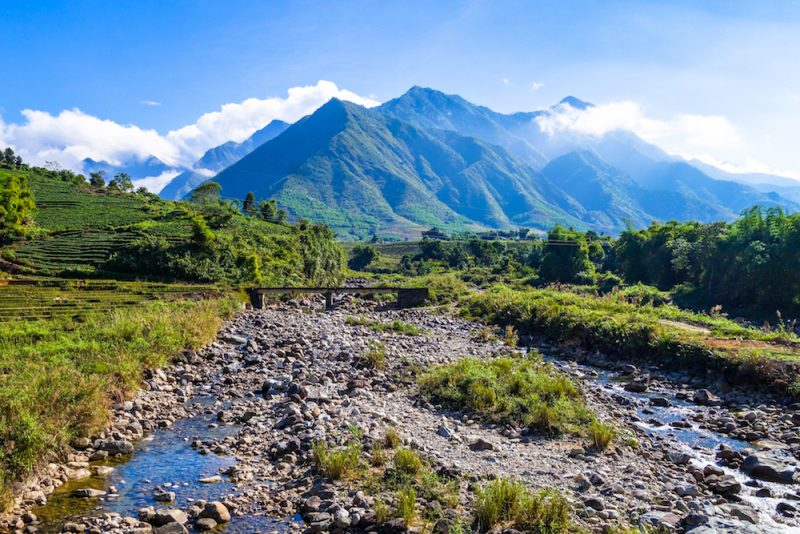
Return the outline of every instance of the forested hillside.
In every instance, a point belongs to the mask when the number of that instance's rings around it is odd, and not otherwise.
[[[106,277],[248,284],[292,285],[337,283],[341,276],[342,252],[325,226],[304,223],[290,225],[278,219],[266,220],[254,211],[245,216],[234,203],[221,200],[219,190],[195,197],[193,202],[169,202],[141,190],[134,192],[127,176],[119,175],[106,184],[102,174],[94,173],[89,184],[81,174],[30,167],[20,162],[6,165],[1,169],[3,216],[0,232],[4,237],[0,270],[19,275],[75,277]]]

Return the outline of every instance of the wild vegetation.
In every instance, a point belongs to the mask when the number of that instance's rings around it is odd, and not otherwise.
[[[546,489],[536,492],[530,490],[520,481],[498,478],[488,484],[477,492],[475,500],[475,519],[479,532],[487,532],[499,526],[511,528],[521,531],[542,534],[555,534],[569,532],[572,525],[569,513],[570,507],[565,497],[556,490]]]
[[[344,259],[342,251],[328,228],[302,221],[295,225],[287,225],[285,211],[279,209],[274,201],[266,201],[243,212],[237,204],[221,199],[219,185],[208,181],[192,193],[192,202],[168,202],[141,190],[133,191],[129,176],[117,175],[106,185],[103,173],[93,173],[88,181],[76,173],[28,167],[22,164],[0,170],[0,231],[7,246],[0,250],[1,270],[19,274],[70,277],[141,278],[260,285],[334,285],[341,280]]]
[[[27,474],[76,436],[89,436],[105,427],[110,402],[124,400],[138,385],[145,370],[166,365],[182,348],[197,348],[212,341],[223,320],[235,310],[237,303],[233,297],[193,301],[157,302],[120,308],[115,311],[87,313],[78,322],[67,316],[43,320],[19,320],[2,323],[0,330],[0,429],[0,486],[6,499],[9,484]]]
[[[489,360],[474,358],[464,358],[454,363],[435,367],[422,376],[419,381],[421,392],[433,401],[457,410],[465,409],[493,422],[510,422],[544,432],[578,432],[583,425],[592,420],[591,411],[587,408],[577,385],[567,377],[541,361],[540,356],[534,354],[528,357],[500,357]]]

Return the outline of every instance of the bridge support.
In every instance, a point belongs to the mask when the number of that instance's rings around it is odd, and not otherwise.
[[[325,307],[326,311],[330,311],[333,310],[333,293],[331,292],[327,292],[323,295],[325,295]]]

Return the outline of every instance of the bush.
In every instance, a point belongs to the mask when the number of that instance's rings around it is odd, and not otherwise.
[[[454,363],[435,367],[421,377],[419,381],[421,392],[429,398],[455,409],[467,409],[491,421],[500,422],[511,422],[550,432],[578,431],[582,425],[591,421],[592,417],[576,384],[536,356],[522,357],[504,357],[487,360],[475,358],[465,358]]]
[[[388,505],[381,499],[376,499],[374,506],[376,523],[381,524],[387,522],[390,518],[390,509]]]
[[[536,493],[531,492],[521,482],[498,478],[489,484],[486,488],[478,490],[475,497],[474,514],[479,531],[486,532],[501,524],[511,524],[512,528],[529,532],[546,533],[566,533],[570,530],[569,506],[566,498],[555,489],[546,489]]]
[[[314,465],[323,475],[331,480],[339,480],[343,478],[354,471],[358,466],[361,453],[361,445],[354,443],[331,451],[325,442],[315,442],[312,446],[312,460]]]
[[[592,446],[596,449],[601,450],[605,450],[617,436],[617,430],[612,426],[595,419],[588,425],[588,436]]]
[[[644,305],[661,306],[671,303],[667,293],[661,291],[655,287],[642,284],[636,284],[623,289],[620,294],[626,301],[640,306]]]
[[[380,257],[380,254],[374,246],[370,245],[357,245],[352,249],[350,258],[348,261],[348,266],[355,271],[359,271],[363,270]]]
[[[612,292],[622,286],[623,281],[620,277],[614,274],[610,273],[604,273],[598,278],[597,282],[597,286],[599,293],[604,295]]]
[[[395,469],[402,474],[410,476],[414,476],[421,470],[423,465],[419,454],[412,450],[404,448],[399,448],[394,455],[394,461]]]

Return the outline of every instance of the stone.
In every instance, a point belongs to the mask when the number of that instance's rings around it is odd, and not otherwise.
[[[188,517],[186,513],[178,509],[160,509],[156,510],[150,522],[156,526],[162,526],[171,523],[178,523],[182,525],[188,521]]]
[[[80,488],[82,489],[77,489],[71,494],[75,497],[80,498],[94,498],[101,497],[106,495],[106,491],[101,490],[92,488]]]
[[[694,392],[693,399],[692,399],[694,403],[706,406],[720,406],[722,403],[722,401],[708,390],[706,389],[700,389]]]
[[[658,407],[667,407],[671,406],[671,402],[667,399],[663,397],[654,397],[650,399],[650,405]]]
[[[665,456],[673,463],[677,465],[687,465],[691,459],[691,456],[687,453],[676,451],[668,451]]]
[[[454,433],[451,429],[444,425],[440,425],[438,426],[436,434],[447,439],[452,439],[450,438],[454,437]]]
[[[592,497],[584,500],[584,505],[589,508],[591,508],[597,511],[605,510],[605,502],[601,499],[596,497]]]
[[[744,521],[746,521],[752,524],[759,524],[759,519],[757,511],[749,507],[733,504],[728,504],[721,507],[724,510],[730,515]]]
[[[229,522],[232,519],[229,511],[225,505],[218,501],[214,501],[206,504],[203,510],[199,515],[200,518],[210,518],[219,523]]]
[[[218,483],[222,481],[222,477],[219,475],[213,475],[215,476],[211,476],[198,479],[198,482],[204,484],[211,484]]]
[[[181,524],[176,522],[172,522],[158,527],[153,530],[153,534],[188,534],[188,530]]]
[[[469,445],[470,450],[475,451],[492,451],[496,450],[496,446],[491,442],[483,438],[479,438]]]
[[[639,393],[643,393],[647,390],[649,383],[649,379],[645,378],[637,378],[627,383],[624,387],[625,391]]]
[[[745,459],[741,467],[743,471],[752,477],[762,480],[787,484],[791,484],[795,482],[795,466],[789,464],[775,457],[766,456],[766,454],[757,453],[749,456]]]
[[[111,456],[132,454],[134,451],[134,447],[132,443],[126,440],[98,440],[94,445],[96,449],[107,452]]]
[[[196,523],[197,529],[201,531],[207,531],[212,530],[217,527],[217,523],[214,519],[210,518],[200,518]]]

